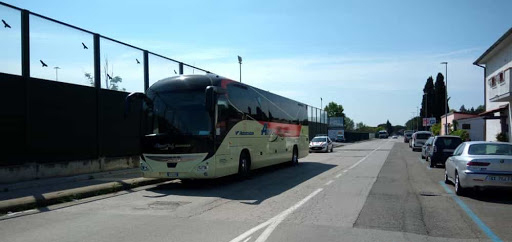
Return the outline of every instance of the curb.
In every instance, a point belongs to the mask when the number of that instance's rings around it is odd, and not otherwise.
[[[127,190],[136,187],[160,183],[168,180],[169,179],[153,178],[144,178],[135,178],[95,185],[71,189],[65,190],[42,194],[38,196],[30,196],[0,201],[0,214],[6,214],[10,212],[14,212],[46,206],[67,202],[77,199],[81,199],[104,194],[118,192],[116,191]]]

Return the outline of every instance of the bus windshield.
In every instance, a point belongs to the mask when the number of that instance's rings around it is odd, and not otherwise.
[[[192,91],[186,90],[188,91],[172,91],[162,92],[148,91],[148,97],[153,100],[153,110],[148,112],[147,111],[148,118],[149,132],[153,134],[169,134],[192,135],[199,135],[206,136],[210,134],[210,118],[208,113],[205,109],[205,95],[203,90]]]

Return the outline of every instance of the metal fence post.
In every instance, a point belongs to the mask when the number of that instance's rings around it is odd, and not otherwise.
[[[183,63],[180,62],[179,65],[179,74],[182,75],[183,75]]]
[[[22,10],[21,13],[21,56],[22,76],[26,78],[30,77],[30,40],[29,24],[29,20],[30,12],[27,10]]]
[[[149,87],[149,55],[147,50],[146,49],[143,53],[144,69],[144,93]]]
[[[100,50],[100,38],[99,34],[94,34],[93,36],[94,60],[94,78],[95,88],[100,89],[101,89],[101,69]]]
[[[25,83],[25,146],[24,150],[25,156],[21,156],[27,160],[32,160],[31,136],[30,115],[30,90],[29,86],[30,80],[30,43],[29,20],[30,12],[27,10],[22,10],[21,13],[21,72],[23,79]]]
[[[101,153],[101,127],[100,129],[101,123],[101,100],[100,96],[101,86],[101,71],[100,48],[100,34],[93,34],[94,62],[94,81],[96,92],[96,132],[96,153],[98,159]]]

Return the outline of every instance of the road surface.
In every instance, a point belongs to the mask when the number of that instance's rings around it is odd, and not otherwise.
[[[399,139],[386,139],[353,144],[338,148],[332,153],[314,153],[300,160],[300,165],[295,167],[281,165],[256,171],[249,180],[239,181],[230,178],[190,184],[174,182],[145,187],[116,195],[104,196],[50,207],[37,214],[5,216],[0,221],[0,241],[66,241],[145,242],[168,241],[258,241],[452,241],[512,241],[512,198],[509,192],[497,191],[472,194],[467,197],[458,197],[453,194],[453,186],[440,183],[443,177],[444,168],[428,168],[418,152],[413,152]]]

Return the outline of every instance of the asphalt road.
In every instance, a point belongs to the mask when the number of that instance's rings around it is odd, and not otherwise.
[[[314,153],[301,160],[298,167],[277,166],[256,171],[249,180],[237,181],[230,178],[190,184],[172,182],[121,193],[116,196],[105,196],[47,208],[44,212],[0,220],[0,241],[106,241],[110,242],[141,241],[241,241],[421,241],[512,241],[512,198],[510,193],[493,191],[473,194],[460,198],[453,195],[453,185],[444,186],[440,182],[443,178],[443,168],[429,169],[425,163],[400,140],[388,139],[359,143],[338,148],[332,153]]]

